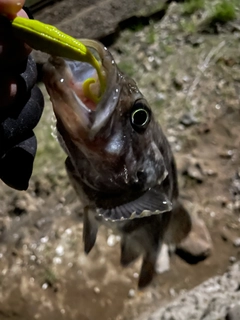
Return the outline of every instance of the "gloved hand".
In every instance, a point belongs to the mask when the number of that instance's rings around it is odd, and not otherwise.
[[[44,102],[42,94],[40,90],[36,85],[37,75],[36,65],[30,54],[31,49],[13,36],[9,19],[13,18],[17,15],[26,16],[26,14],[22,9],[17,13],[13,12],[19,10],[19,0],[0,0],[0,13],[7,13],[7,17],[0,16],[0,178],[8,185],[13,188],[20,190],[26,190],[32,173],[33,164],[37,146],[36,138],[32,130],[37,124],[42,114]]]

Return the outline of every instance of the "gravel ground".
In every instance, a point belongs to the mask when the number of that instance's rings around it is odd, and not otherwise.
[[[151,316],[145,315],[138,320],[186,320],[184,319],[193,320],[225,320],[227,315],[232,314],[230,319],[235,320],[240,319],[236,317],[236,309],[234,316],[232,311],[228,312],[235,307],[240,308],[239,302],[240,300],[240,263],[238,262],[229,268],[229,269],[224,275],[213,277],[194,289],[189,291],[190,292],[181,295],[171,303],[166,305],[155,312]]]

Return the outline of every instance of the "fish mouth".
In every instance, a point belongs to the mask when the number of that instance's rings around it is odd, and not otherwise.
[[[43,80],[50,96],[56,118],[63,126],[67,131],[73,140],[77,140],[85,138],[91,135],[92,139],[108,121],[114,110],[118,101],[120,91],[120,87],[118,83],[118,72],[113,59],[109,51],[98,41],[84,39],[80,41],[91,50],[98,60],[101,65],[101,69],[102,75],[105,79],[106,86],[103,93],[101,90],[101,84],[97,73],[94,67],[85,62],[73,61],[57,57],[51,57],[48,62],[43,66]]]

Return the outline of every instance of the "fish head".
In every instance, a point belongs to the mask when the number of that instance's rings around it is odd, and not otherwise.
[[[70,61],[60,58],[52,58],[44,67],[44,81],[52,102],[57,121],[57,127],[60,143],[70,159],[73,170],[80,184],[85,187],[85,192],[97,203],[97,207],[110,209],[134,201],[148,192],[157,186],[161,188],[162,182],[168,175],[163,154],[165,149],[160,140],[165,141],[161,130],[148,103],[139,90],[135,82],[120,71],[115,63],[111,53],[99,42],[88,40],[82,42],[96,51],[102,64],[102,72],[106,80],[106,89],[97,102],[84,94],[84,82],[88,79],[94,79],[93,83],[90,88],[94,94],[99,95],[100,86],[95,68],[85,62]],[[165,203],[163,211],[170,211],[171,204],[165,196],[161,201]],[[105,215],[115,217],[116,211]],[[134,204],[129,212],[142,212],[134,210]],[[143,201],[149,202],[149,198]]]

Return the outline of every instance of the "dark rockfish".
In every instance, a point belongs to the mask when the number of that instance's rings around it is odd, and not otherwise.
[[[180,240],[186,235],[190,227],[190,221],[186,212],[181,205],[177,202],[178,194],[176,171],[174,160],[170,147],[149,105],[137,87],[134,81],[119,71],[109,51],[98,42],[83,39],[84,44],[96,50],[100,58],[106,79],[106,89],[99,102],[95,102],[84,95],[83,82],[89,78],[95,78],[97,82],[90,87],[93,92],[97,92],[99,87],[95,69],[87,63],[68,61],[58,58],[51,58],[44,68],[44,81],[50,95],[57,121],[57,127],[60,144],[67,153],[66,166],[69,177],[84,207],[84,231],[83,235],[86,253],[90,252],[95,242],[99,223],[104,223],[120,232],[122,236],[121,249],[121,264],[126,265],[142,254],[143,262],[139,280],[139,286],[143,287],[151,281],[159,251],[163,241]]]

